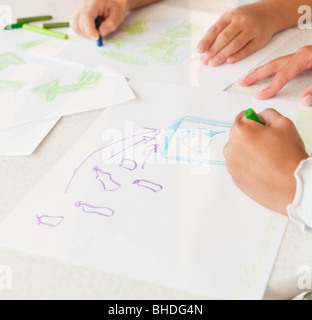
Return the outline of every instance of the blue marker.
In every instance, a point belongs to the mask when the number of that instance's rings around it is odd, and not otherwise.
[[[100,23],[100,19],[98,16],[95,21],[97,31],[98,29],[99,31]],[[97,42],[98,47],[102,47],[103,45],[103,41],[101,35],[100,36],[100,37],[98,41]]]

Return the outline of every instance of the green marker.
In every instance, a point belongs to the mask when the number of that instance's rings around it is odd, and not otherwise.
[[[23,23],[35,22],[39,21],[52,20],[53,17],[49,15],[45,16],[39,16],[33,17],[21,18],[17,19],[17,23],[21,23],[25,22]]]
[[[43,27],[47,29],[62,28],[68,28],[70,26],[69,22],[60,22],[58,23],[49,23],[43,24]]]
[[[264,120],[260,118],[258,114],[252,109],[251,108],[249,109],[245,112],[245,117],[251,120],[253,120],[265,126],[266,124]]]
[[[49,29],[41,28],[32,25],[26,24],[24,24],[23,27],[24,29],[35,32],[45,35],[55,37],[61,39],[67,40],[68,39],[68,35],[61,33],[50,30]]]
[[[9,30],[22,28],[25,23],[26,22],[21,22],[23,23],[18,23],[6,26],[4,29],[5,30]]]

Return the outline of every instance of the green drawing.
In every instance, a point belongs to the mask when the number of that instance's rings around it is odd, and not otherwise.
[[[197,25],[189,23],[188,21],[185,21],[180,24],[174,27],[169,29],[165,32],[160,35],[165,36],[174,39],[186,39],[203,32],[203,28]]]
[[[137,52],[145,54],[149,56],[166,64],[174,64],[178,62],[178,58],[175,54],[176,50],[180,47],[180,43],[170,39],[161,38],[149,43],[146,46],[146,48],[144,48],[136,50]]]
[[[300,135],[304,142],[306,147],[306,151],[310,154],[312,150],[312,112],[309,108],[303,112],[299,113],[298,118],[296,124],[296,126],[300,134]]]
[[[0,93],[15,92],[16,92],[23,88],[27,83],[23,82],[13,81],[0,80]]]
[[[23,51],[27,51],[29,49],[39,45],[48,40],[46,39],[48,38],[41,38],[43,39],[33,40],[35,41],[30,41],[23,43],[17,45],[18,48]]]
[[[138,58],[114,52],[105,50],[106,51],[101,51],[101,53],[103,56],[107,56],[110,58],[124,62],[129,64],[140,65],[145,65],[149,64],[145,61]]]
[[[1,54],[0,57],[0,72],[7,68],[8,66],[13,65],[18,65],[25,64],[25,63],[20,57],[13,53],[8,52],[10,53]]]
[[[149,29],[147,25],[147,21],[143,20],[142,21],[138,21],[127,26],[121,29],[121,31],[126,33],[132,36],[136,36],[141,35],[149,31]]]
[[[131,41],[131,39],[121,35],[122,36],[117,37],[113,37],[110,39],[106,40],[106,42],[110,43],[108,44],[112,44],[116,46],[115,47],[120,49],[121,48],[125,47],[125,46],[130,39]]]
[[[59,80],[54,80],[48,83],[32,89],[31,92],[38,95],[43,98],[48,102],[54,101],[57,95],[70,93],[77,92],[81,90],[90,89],[97,86],[102,78],[102,73],[93,70],[85,69],[82,74],[77,84],[65,85],[61,86]]]
[[[85,68],[79,80],[79,85],[80,83],[81,88],[86,89],[92,88],[98,85],[100,82],[103,76],[104,75],[100,72],[92,70]]]

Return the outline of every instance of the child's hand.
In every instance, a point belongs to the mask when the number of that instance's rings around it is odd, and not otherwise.
[[[260,49],[266,45],[277,30],[277,27],[272,19],[270,10],[266,7],[262,7],[261,2],[249,5],[243,6],[225,13],[219,20],[206,34],[197,47],[199,53],[203,54],[201,58],[201,62],[206,65],[217,66],[222,64],[226,61],[228,63],[234,63],[239,61],[256,51]]]
[[[268,88],[265,89],[256,95],[256,98],[261,100],[268,99],[276,95],[284,86],[298,75],[303,70],[312,68],[312,46],[306,46],[301,48],[294,54],[282,57],[274,60],[257,69],[249,74],[243,79],[238,82],[242,86],[249,86],[255,83],[260,80],[267,78],[275,74],[275,76]],[[304,93],[302,102],[306,105],[311,107],[312,104],[312,86]]]
[[[111,33],[115,31],[118,27],[125,19],[127,12],[127,0],[85,0],[82,6],[76,16],[74,22],[73,26],[76,32],[84,36],[89,37],[95,40],[95,41],[99,39],[100,35],[104,37]],[[103,22],[98,31],[96,28],[95,21],[98,16],[102,18]]]
[[[296,182],[294,173],[299,164],[303,159],[308,158],[304,144],[292,121],[284,117],[276,111],[272,109],[267,109],[258,115],[268,124],[265,127],[257,122],[248,119],[244,116],[244,112],[238,115],[231,130],[229,142],[224,149],[224,153],[227,163],[227,168],[232,177],[235,184],[248,196],[263,206],[280,213],[287,214],[287,206],[293,202],[296,190]]]

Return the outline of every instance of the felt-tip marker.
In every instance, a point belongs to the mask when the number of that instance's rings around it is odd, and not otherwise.
[[[264,120],[251,108],[249,109],[245,112],[245,117],[248,119],[253,120],[265,126],[266,124]]]
[[[97,42],[98,47],[102,47],[103,45],[103,40],[101,34]],[[95,21],[97,31],[98,29],[99,31],[100,23],[100,17],[97,17]]]

